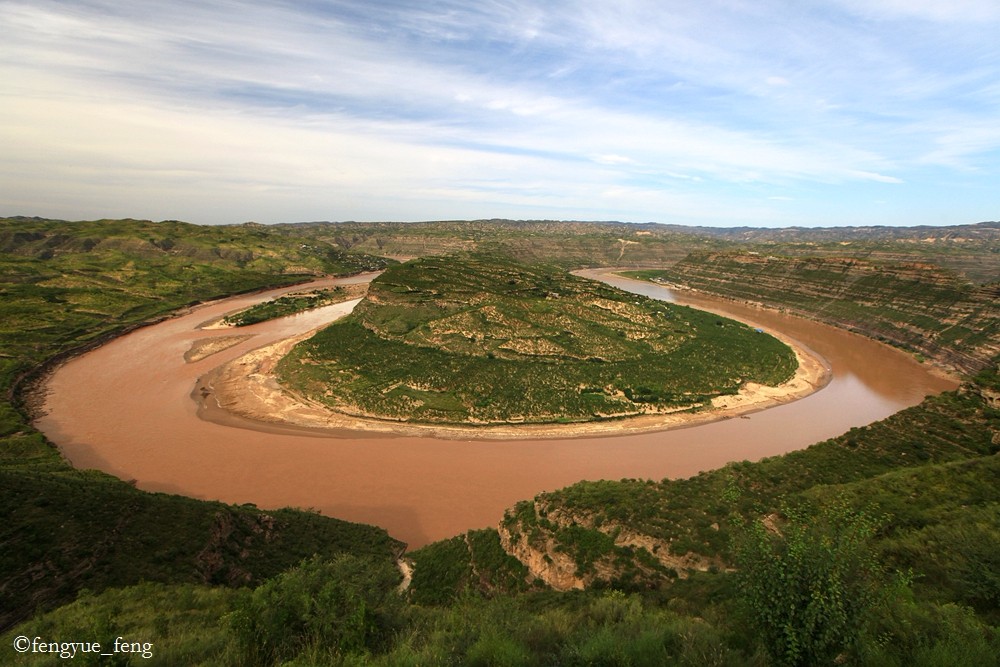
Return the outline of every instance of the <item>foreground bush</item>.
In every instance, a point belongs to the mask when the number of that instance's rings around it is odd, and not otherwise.
[[[400,577],[399,572],[386,563],[349,555],[343,555],[328,561],[315,557],[261,585],[240,602],[231,616],[231,624],[244,665],[270,665],[290,659],[303,653],[327,654],[331,657],[382,650],[387,646],[400,620],[402,601],[395,589]]]

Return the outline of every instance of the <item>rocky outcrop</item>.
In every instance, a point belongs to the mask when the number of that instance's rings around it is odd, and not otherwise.
[[[1000,391],[996,390],[984,389],[979,392],[989,407],[996,409],[1000,409]]]
[[[666,579],[686,578],[690,572],[724,569],[725,565],[720,558],[710,558],[690,552],[674,554],[670,540],[656,539],[620,522],[603,520],[600,516],[549,505],[542,496],[529,503],[522,503],[508,511],[498,530],[503,549],[523,564],[529,570],[529,579],[539,579],[554,590],[563,591],[588,588],[597,583],[627,583],[631,585],[651,586]]]
[[[587,583],[584,578],[576,574],[577,570],[576,564],[568,554],[558,550],[556,542],[549,537],[532,540],[530,534],[511,529],[502,522],[498,527],[502,548],[528,568],[530,578],[541,580],[552,589],[559,591],[566,591],[585,588]]]

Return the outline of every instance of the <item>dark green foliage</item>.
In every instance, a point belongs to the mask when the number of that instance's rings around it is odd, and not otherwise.
[[[410,554],[415,566],[411,588],[411,600],[421,604],[442,604],[450,602],[461,592],[468,589],[472,573],[471,556],[468,544],[463,535],[445,540],[440,540],[415,551]]]
[[[402,600],[394,589],[399,582],[399,572],[390,563],[344,555],[329,561],[313,558],[261,585],[237,604],[231,622],[243,664],[262,665],[280,664],[310,649],[332,656],[376,652],[387,648],[401,619]]]
[[[462,594],[475,593],[490,596],[500,593],[513,593],[528,590],[529,586],[527,568],[502,548],[498,532],[492,529],[473,530],[463,535],[433,543],[410,553],[415,565],[413,578],[409,593],[410,599],[415,603],[436,605],[450,603]]]
[[[76,602],[20,626],[0,638],[0,662],[17,665],[53,665],[66,663],[41,654],[16,656],[10,648],[14,636],[71,637],[121,636],[152,643],[153,658],[133,661],[133,665],[253,665],[240,632],[232,629],[248,611],[262,622],[276,623],[279,615],[272,608],[284,610],[286,629],[304,628],[303,633],[279,632],[273,638],[288,650],[284,664],[325,666],[486,665],[600,665],[759,666],[767,663],[756,651],[758,636],[724,600],[732,595],[729,575],[700,576],[677,584],[675,590],[638,595],[615,591],[543,592],[490,598],[462,596],[447,606],[424,607],[402,604],[394,595],[388,568],[380,585],[377,572],[362,567],[342,567],[315,577],[298,573],[268,582],[255,592],[182,585],[169,587],[149,584],[80,597]],[[954,605],[918,604],[904,592],[872,620],[873,638],[845,663],[879,667],[940,666],[979,667],[996,665],[1000,636],[968,610]],[[316,642],[312,635],[326,630],[374,640],[373,647],[346,653],[338,639]],[[368,628],[382,628],[375,633],[349,632],[366,626],[349,621],[360,616],[350,594],[371,602]],[[334,629],[324,623],[333,617],[349,619]],[[311,618],[313,623],[299,624],[292,619]],[[267,607],[253,606],[257,594]],[[327,569],[320,560],[312,573]],[[263,630],[250,643],[269,635]],[[328,602],[322,606],[312,602],[321,598]]]
[[[793,352],[783,344],[742,324],[699,311],[630,294],[544,266],[527,266],[497,256],[465,255],[420,260],[393,267],[372,282],[368,296],[349,317],[339,320],[299,346],[279,364],[282,381],[346,413],[398,420],[440,423],[492,424],[598,420],[641,414],[650,406],[657,410],[704,407],[713,396],[736,393],[746,381],[774,385],[788,379],[797,367]]]
[[[515,598],[501,597],[488,600],[463,597],[450,607],[425,610],[414,616],[408,633],[402,636],[395,649],[373,664],[384,665],[517,665],[546,667],[552,665],[586,666],[595,665],[659,666],[664,665],[752,665],[751,658],[741,654],[732,638],[710,621],[675,614],[642,597],[613,591],[558,595],[525,594]]]
[[[98,594],[83,590],[77,599],[52,613],[40,616],[19,626],[0,640],[0,665],[29,665],[36,667],[62,665],[142,665],[151,667],[176,665],[223,664],[231,642],[225,620],[239,595],[235,589],[186,584],[167,585],[143,583],[132,587],[109,589]],[[100,643],[103,650],[110,651],[119,637],[130,644],[138,644],[136,654],[105,657],[78,652],[72,659],[60,658],[58,654],[15,654],[12,650],[13,638],[20,635],[51,641],[92,641]]]
[[[872,546],[876,532],[883,521],[853,510],[841,503],[828,504],[818,512],[801,507],[785,508],[783,520],[769,527],[759,521],[752,522],[738,534],[735,555],[741,597],[770,657],[779,665],[809,665],[832,664],[840,655],[858,654],[866,625],[873,611],[886,604],[890,591],[889,579]]]
[[[146,493],[103,473],[68,470],[61,472],[0,470],[0,504],[14,509],[0,526],[0,543],[17,547],[0,550],[0,570],[4,575],[3,586],[5,605],[0,620],[2,628],[31,608],[67,601],[82,587],[95,590],[147,581],[245,585],[271,577],[316,552],[364,554],[390,562],[402,545],[380,529],[293,510],[264,512],[251,507],[211,503],[172,495]]]
[[[448,607],[406,607],[394,591],[387,571],[370,570],[356,559],[339,559],[333,562],[311,561],[251,591],[238,592],[187,586],[159,587],[148,584],[87,597],[15,629],[13,633],[44,637],[119,636],[150,641],[154,657],[130,662],[134,665],[204,664],[233,666],[285,664],[325,666],[365,665],[391,667],[406,665],[519,665],[543,667],[554,665],[702,666],[755,664],[751,656],[744,653],[738,638],[727,632],[713,619],[694,619],[662,608],[655,600],[614,592],[590,592],[568,595],[536,594],[488,599],[463,597]],[[0,656],[8,664],[39,665],[65,664],[42,655],[15,656],[10,649],[14,634],[1,637]]]
[[[871,480],[837,487],[816,487],[805,494],[812,502],[825,503],[835,494],[857,507],[867,504],[893,517],[879,538],[880,559],[898,569],[920,573],[916,583],[922,596],[941,602],[955,602],[971,607],[993,622],[1000,622],[1000,513],[1000,458],[996,455],[939,465],[930,465],[895,471]]]
[[[595,563],[604,557],[615,552],[614,537],[601,531],[577,525],[571,525],[557,530],[555,534],[558,545],[557,550],[569,552],[574,557],[577,567],[577,573],[581,575],[592,571]]]
[[[995,667],[1000,664],[1000,630],[983,623],[971,609],[953,604],[918,603],[904,591],[890,599],[888,606],[872,619],[870,631],[875,640],[866,643],[857,657],[857,663],[872,667]]]
[[[470,549],[472,571],[474,578],[472,583],[481,591],[492,593],[496,592],[513,593],[528,589],[528,570],[521,562],[507,553],[502,547],[498,533],[495,529],[471,530],[465,535]]]

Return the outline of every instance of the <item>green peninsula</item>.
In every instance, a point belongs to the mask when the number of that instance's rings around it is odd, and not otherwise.
[[[518,423],[582,422],[705,408],[715,396],[737,393],[746,382],[775,385],[789,379],[798,367],[793,351],[776,339],[743,324],[711,314],[628,293],[545,266],[521,264],[494,254],[463,254],[424,258],[389,268],[371,283],[367,296],[349,317],[334,323],[295,348],[278,366],[279,379],[287,386],[342,413],[372,418],[436,424],[492,425]]]

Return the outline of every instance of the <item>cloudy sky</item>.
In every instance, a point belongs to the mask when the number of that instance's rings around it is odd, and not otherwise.
[[[424,0],[131,0],[0,0],[0,215],[36,215],[61,218],[134,217],[204,223],[494,218],[649,221],[713,225],[960,224],[1000,218],[1000,0]]]

